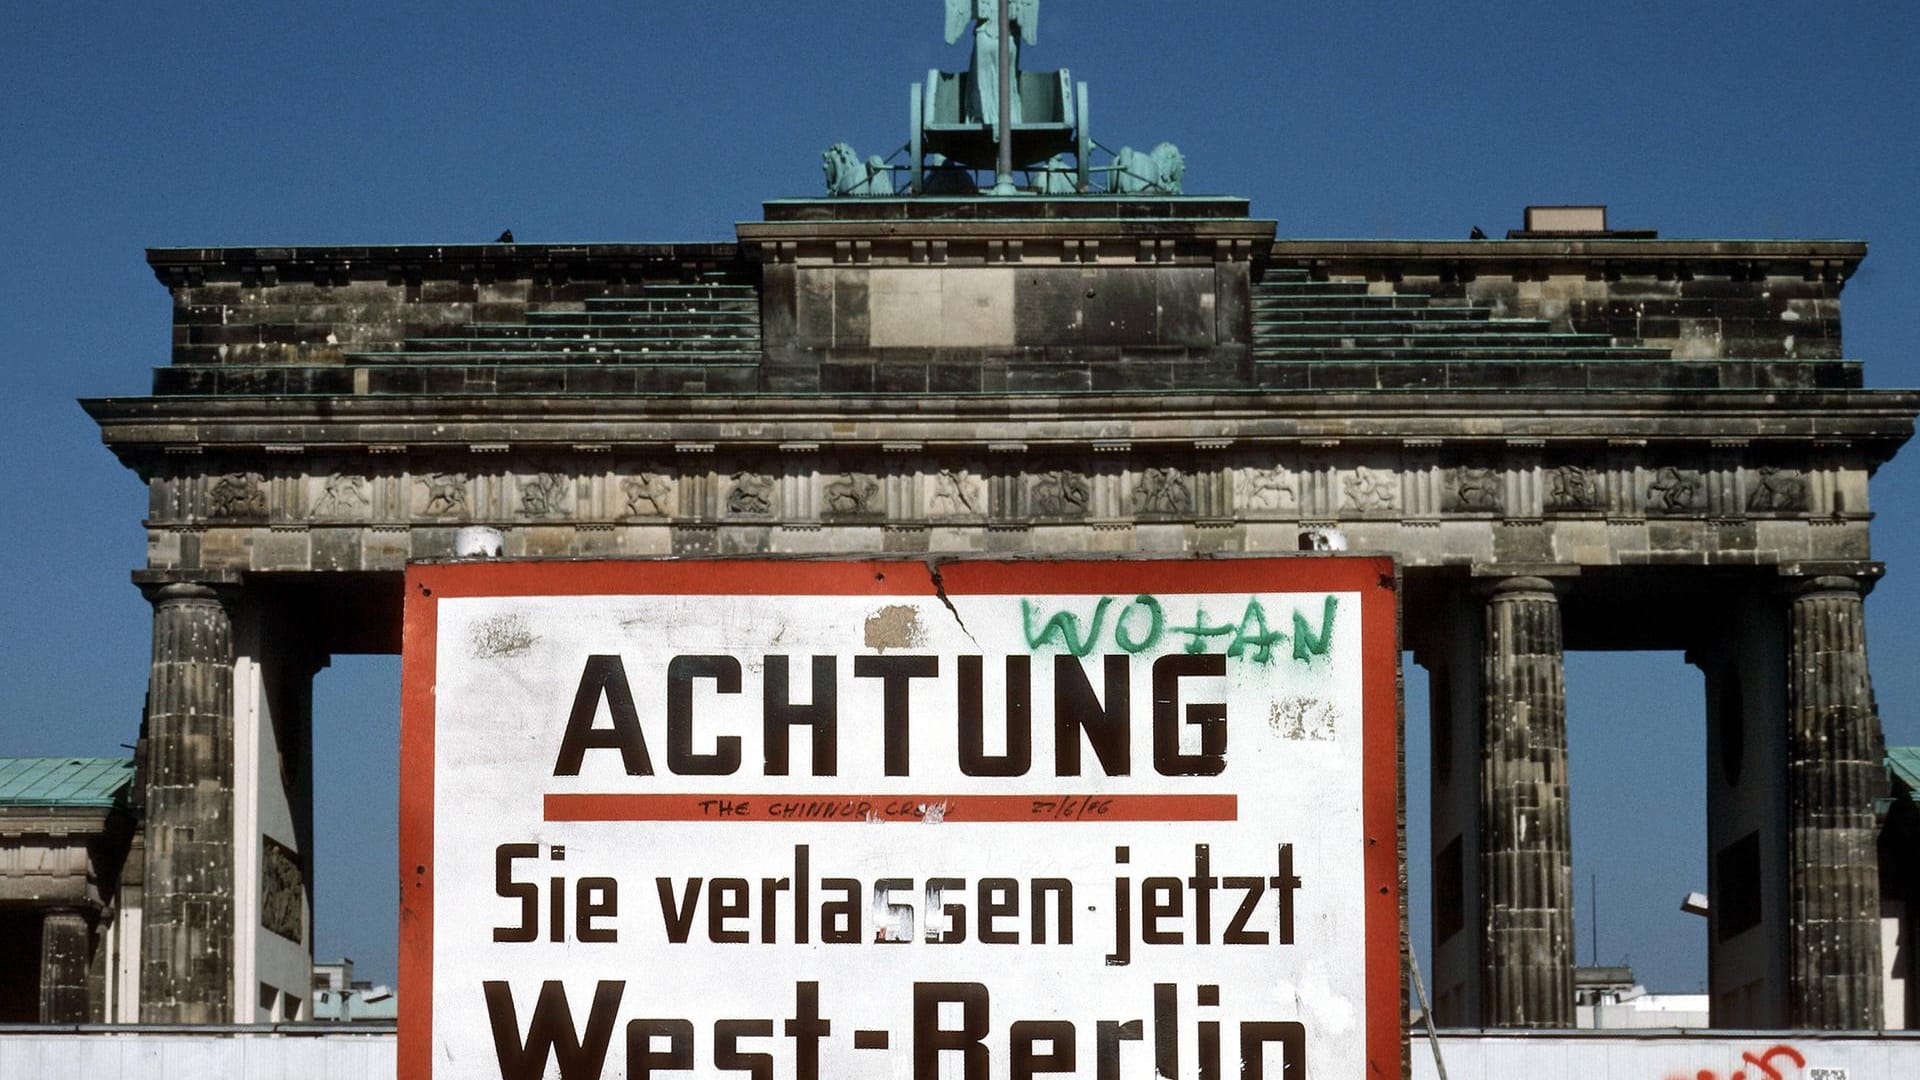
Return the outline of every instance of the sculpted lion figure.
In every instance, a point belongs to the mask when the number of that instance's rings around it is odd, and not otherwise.
[[[1117,156],[1112,191],[1121,194],[1150,194],[1177,195],[1183,193],[1183,178],[1186,165],[1185,158],[1174,144],[1162,141],[1149,153],[1142,153],[1130,147],[1123,148]]]
[[[829,195],[837,197],[852,196],[891,195],[894,191],[891,171],[879,155],[871,156],[863,164],[854,149],[846,142],[838,142],[823,152],[823,166]]]
[[[871,476],[848,474],[827,484],[825,490],[825,499],[829,510],[836,513],[863,514],[875,511],[873,501],[878,494],[880,486],[877,480]]]

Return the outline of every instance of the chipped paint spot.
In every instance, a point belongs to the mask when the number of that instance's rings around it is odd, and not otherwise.
[[[936,803],[932,804],[923,804],[920,808],[922,812],[922,822],[926,824],[938,824],[943,823],[948,807],[947,803]]]
[[[915,648],[925,644],[926,632],[917,608],[907,605],[891,605],[882,608],[869,615],[864,624],[864,640],[866,647],[878,650]]]
[[[1289,696],[1275,701],[1270,708],[1269,727],[1283,738],[1294,741],[1331,741],[1336,737],[1340,714],[1332,702],[1313,697],[1301,696]]]
[[[471,631],[472,656],[477,659],[485,659],[524,656],[539,639],[532,631],[523,615],[516,614],[503,614],[486,619],[476,624]]]

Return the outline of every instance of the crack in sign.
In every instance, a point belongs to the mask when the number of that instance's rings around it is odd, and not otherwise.
[[[946,591],[943,578],[937,562],[927,561],[926,566],[937,597],[952,615],[956,623],[976,648],[981,648],[980,644],[969,629]]]

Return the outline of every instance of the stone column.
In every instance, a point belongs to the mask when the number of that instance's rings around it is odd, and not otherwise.
[[[65,1024],[84,1023],[90,1020],[88,981],[91,956],[91,928],[86,914],[77,908],[53,908],[44,912],[41,927],[39,1022]]]
[[[1482,1019],[1488,1027],[1569,1028],[1574,1026],[1572,972],[1574,960],[1573,907],[1564,676],[1559,603],[1548,580],[1517,576],[1494,585],[1484,613],[1481,808],[1485,936],[1483,956]]]
[[[1789,604],[1788,725],[1789,858],[1788,911],[1790,1025],[1798,1029],[1878,1029],[1882,1021],[1877,830],[1872,804],[1883,772],[1880,728],[1867,666],[1861,584],[1848,577],[1819,577],[1801,586]]]
[[[217,1023],[232,1020],[232,951],[234,935],[233,769],[233,625],[222,593],[210,585],[177,582],[147,586],[155,613],[147,724],[145,917],[141,952],[142,1022]]]

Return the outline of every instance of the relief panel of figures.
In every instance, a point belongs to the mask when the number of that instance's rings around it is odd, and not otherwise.
[[[560,459],[513,471],[481,470],[459,458],[378,464],[314,461],[299,469],[240,468],[200,473],[186,467],[150,483],[149,512],[153,521],[258,526],[496,523],[609,524],[711,522],[1025,522],[1425,520],[1441,516],[1527,518],[1602,515],[1628,521],[1649,517],[1828,517],[1864,513],[1863,480],[1832,462],[1801,463],[1728,452],[1706,462],[1628,448],[1574,462],[1538,451],[1454,455],[1444,448],[1408,447],[1396,457],[1344,458],[1332,450],[1157,456],[1137,451],[1114,455],[820,458],[812,454],[730,458],[717,468],[705,454],[614,460],[601,469],[575,471]]]

